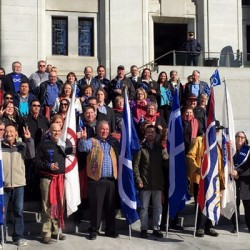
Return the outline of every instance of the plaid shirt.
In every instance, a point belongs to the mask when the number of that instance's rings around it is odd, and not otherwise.
[[[113,177],[113,173],[112,162],[110,154],[110,151],[111,147],[109,138],[106,140],[105,141],[98,138],[99,141],[104,154],[104,157],[102,163],[102,169],[101,178],[109,177]],[[91,139],[89,139],[82,141],[81,139],[79,142],[79,147],[80,151],[86,152],[90,152],[92,148],[93,144]]]

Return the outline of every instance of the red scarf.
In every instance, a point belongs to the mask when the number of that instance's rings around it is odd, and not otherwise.
[[[199,124],[197,119],[195,118],[193,117],[195,116],[186,117],[184,114],[183,119],[183,120],[188,121],[190,121],[191,125],[191,131],[192,129],[191,137],[191,141],[193,141],[197,136]]]
[[[64,219],[64,209],[63,205],[64,191],[64,174],[53,174],[45,172],[41,172],[41,173],[49,176],[52,177],[52,178],[49,189],[49,200],[51,207],[51,218],[54,219],[58,219],[59,221],[59,227],[63,229],[65,228]]]
[[[113,108],[114,111],[117,111],[121,113],[123,112],[123,108]]]
[[[143,101],[137,101],[136,104],[136,119],[138,119],[138,121],[143,117],[146,115],[147,105],[147,101],[145,100],[141,100]]]
[[[159,117],[159,113],[156,113],[153,115],[146,114],[145,116],[145,120],[149,121],[152,125],[155,125],[155,120],[156,122],[157,117]]]

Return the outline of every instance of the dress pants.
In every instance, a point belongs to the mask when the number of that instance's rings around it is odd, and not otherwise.
[[[58,221],[55,219],[51,219],[51,208],[49,200],[49,189],[51,180],[47,178],[41,178],[40,181],[40,187],[42,199],[42,208],[41,219],[43,224],[42,225],[42,237],[51,237],[51,234],[56,235],[58,234]]]
[[[97,181],[93,180],[89,178],[88,181],[88,195],[89,201],[90,215],[91,231],[96,232],[99,230],[102,217],[102,212],[104,209],[106,225],[105,232],[107,234],[113,234],[116,232],[115,225],[115,207],[116,201],[115,203],[116,198],[115,191],[115,178],[102,178]]]

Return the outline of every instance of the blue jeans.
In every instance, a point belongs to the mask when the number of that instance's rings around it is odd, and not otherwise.
[[[4,188],[4,204],[5,212],[4,221],[5,221],[4,225],[6,225],[6,220],[8,208],[8,204],[11,197],[12,201],[13,209],[13,228],[12,241],[16,241],[23,238],[24,226],[23,217],[23,213],[24,193],[24,188],[23,186],[21,187],[17,187],[13,189]]]
[[[159,230],[160,221],[161,221],[162,208],[161,199],[162,191],[140,190],[140,195],[141,207],[140,214],[141,226],[141,230],[147,230],[148,228],[148,210],[150,199],[152,196],[153,210],[153,230]]]

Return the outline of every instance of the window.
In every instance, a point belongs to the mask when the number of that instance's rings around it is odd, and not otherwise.
[[[93,25],[94,23],[92,18],[79,18],[78,23],[78,55],[81,56],[94,56],[94,48],[93,36]]]
[[[68,55],[68,21],[67,17],[52,17],[52,55]]]
[[[242,6],[245,5],[246,5],[250,6],[250,1],[248,0],[242,0]]]

